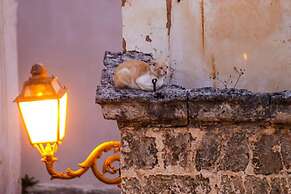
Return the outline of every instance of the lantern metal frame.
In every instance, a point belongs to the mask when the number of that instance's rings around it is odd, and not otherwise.
[[[47,171],[50,175],[52,179],[73,179],[82,176],[90,168],[97,179],[106,184],[114,185],[118,185],[121,183],[120,164],[120,141],[108,141],[96,146],[86,159],[81,163],[79,165],[79,169],[73,171],[71,168],[67,168],[64,172],[60,172],[55,169],[55,164],[58,159],[55,155],[58,149],[58,145],[62,143],[62,139],[60,139],[60,127],[58,125],[57,142],[49,142],[33,143],[21,112],[21,109],[19,103],[24,102],[36,101],[54,99],[58,100],[58,113],[59,115],[60,101],[61,97],[63,97],[68,90],[60,84],[57,78],[53,76],[49,77],[44,65],[40,64],[36,64],[32,66],[31,72],[32,76],[24,83],[22,91],[19,95],[15,100],[17,103],[18,108],[22,122],[29,139],[31,145],[37,149],[41,155],[41,161],[45,164]],[[42,85],[51,86],[51,91],[49,95],[39,95],[25,96],[25,88],[35,85]],[[100,171],[97,165],[97,161],[100,159],[103,154],[110,151],[114,153],[106,157],[103,163],[102,171]],[[53,82],[57,83],[59,87],[56,91],[52,84]],[[119,167],[115,167],[115,163],[119,163]],[[111,176],[105,176],[109,174]]]

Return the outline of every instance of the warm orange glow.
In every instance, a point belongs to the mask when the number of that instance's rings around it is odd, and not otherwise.
[[[37,95],[38,96],[43,96],[43,93],[42,92],[38,92]]]
[[[247,53],[243,53],[243,58],[246,62],[248,59],[248,54]]]
[[[32,144],[41,143],[52,142],[56,142],[58,138],[58,102],[57,98],[52,100],[45,100],[25,102],[19,102],[19,106],[22,117]]]
[[[23,102],[19,102],[19,107],[28,133],[32,144],[41,143],[50,143],[62,141],[65,135],[66,122],[67,108],[67,92],[59,99],[46,100]]]
[[[60,140],[64,140],[63,139],[65,135],[66,122],[67,110],[67,93],[65,93],[63,97],[60,100],[60,108],[59,112],[60,126]]]

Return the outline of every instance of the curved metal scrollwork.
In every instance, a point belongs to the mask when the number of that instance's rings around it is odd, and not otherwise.
[[[42,154],[42,160],[45,164],[48,172],[51,176],[52,179],[73,179],[81,176],[90,168],[97,179],[107,184],[117,185],[121,183],[120,172],[120,167],[115,167],[113,163],[120,162],[120,141],[108,141],[110,142],[105,142],[97,146],[90,154],[85,161],[79,164],[80,169],[73,170],[69,168],[63,172],[59,172],[55,170],[54,165],[57,159],[53,154]],[[102,171],[101,172],[97,166],[97,161],[101,158],[102,154],[109,151],[113,151],[114,154],[109,156],[104,160],[103,165]],[[110,174],[111,176],[107,178],[106,174]],[[112,175],[118,175],[113,178]]]

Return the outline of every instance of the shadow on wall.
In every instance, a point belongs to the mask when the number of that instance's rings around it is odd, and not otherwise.
[[[115,122],[105,121],[102,116],[100,107],[95,104],[95,93],[97,84],[100,80],[101,71],[103,64],[102,60],[104,55],[104,50],[121,51],[121,2],[114,0],[65,0],[61,1],[55,0],[45,1],[31,0],[19,1],[18,12],[18,31],[19,75],[20,85],[29,76],[29,72],[32,64],[40,62],[45,64],[49,71],[59,77],[60,81],[65,84],[69,91],[69,110],[67,132],[64,142],[60,147],[58,153],[60,159],[57,168],[62,170],[68,167],[75,168],[77,164],[87,157],[90,152],[95,146],[103,141],[120,138]],[[42,182],[49,182],[49,177],[41,161],[37,151],[32,149],[25,134],[23,132],[22,157],[22,177],[26,173],[36,178]],[[55,183],[76,184],[100,184],[89,172],[88,175],[84,175],[81,179],[63,182],[64,181],[54,181]]]

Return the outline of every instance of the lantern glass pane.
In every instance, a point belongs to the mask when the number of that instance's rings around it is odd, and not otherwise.
[[[52,100],[45,100],[25,102],[19,102],[20,111],[22,116],[28,133],[32,144],[39,143],[57,142],[58,134],[58,102],[57,98]]]
[[[59,116],[60,122],[60,140],[64,140],[63,139],[65,135],[66,122],[67,112],[67,94],[66,92],[60,100],[60,112]]]

